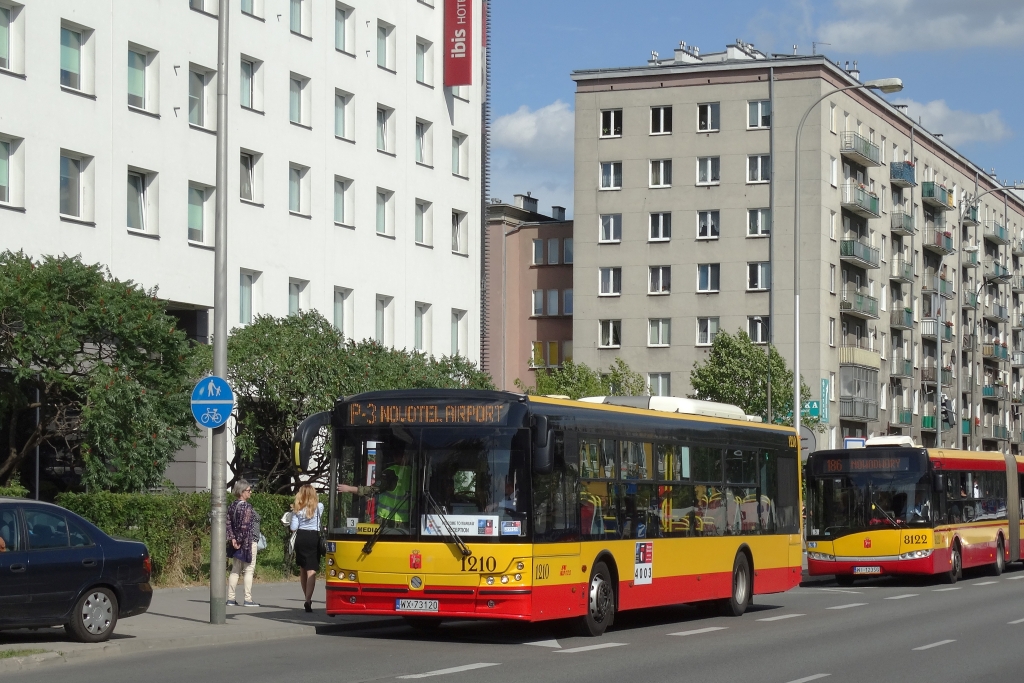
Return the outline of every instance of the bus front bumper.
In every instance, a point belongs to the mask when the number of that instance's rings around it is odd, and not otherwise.
[[[830,560],[812,558],[809,552],[807,561],[809,576],[834,575],[848,575],[865,577],[895,575],[931,575],[950,570],[950,549],[933,549],[927,557],[910,558],[892,557],[841,557]]]
[[[326,612],[330,615],[342,615],[346,614],[449,618],[478,618],[532,621],[533,587],[495,588],[433,587],[423,590],[412,590],[398,586],[380,586],[327,582]],[[425,601],[429,608],[425,610],[418,609],[404,609],[403,601],[412,601],[420,608]],[[437,602],[437,610],[433,609],[432,601]]]

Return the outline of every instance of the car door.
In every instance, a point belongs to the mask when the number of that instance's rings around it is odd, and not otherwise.
[[[30,619],[29,603],[31,599],[29,563],[29,554],[26,549],[23,526],[17,505],[0,503],[0,538],[3,538],[6,550],[0,553],[0,626],[24,622]]]
[[[30,558],[33,612],[47,619],[55,619],[57,623],[68,614],[81,591],[99,578],[102,570],[102,556],[100,548],[93,543],[81,545],[82,532],[69,533],[68,519],[63,510],[55,507],[37,507],[25,505],[23,509]],[[73,536],[77,544],[71,543]]]

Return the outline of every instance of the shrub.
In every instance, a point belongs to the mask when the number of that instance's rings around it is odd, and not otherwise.
[[[12,482],[10,486],[0,486],[0,497],[19,497],[23,498],[28,496],[28,490],[16,482]]]

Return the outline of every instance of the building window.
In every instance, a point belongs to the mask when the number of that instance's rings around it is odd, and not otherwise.
[[[720,234],[720,212],[716,210],[698,211],[697,216],[698,221],[697,234],[697,239],[718,239]]]
[[[416,162],[429,166],[433,164],[432,149],[432,126],[430,122],[421,119],[417,119],[415,125],[414,153],[416,156]]]
[[[714,132],[720,129],[720,103],[698,104],[698,131],[703,132]]]
[[[308,302],[306,301],[308,281],[306,281],[289,278],[289,284],[288,315],[296,315],[308,308]]]
[[[254,186],[254,178],[255,162],[253,154],[242,152],[240,154],[240,198],[249,201],[255,201]]]
[[[672,183],[672,160],[652,160],[650,163],[650,187],[670,187]]]
[[[457,176],[464,177],[468,175],[466,167],[468,163],[468,151],[467,136],[456,133],[452,137],[452,174]]]
[[[563,291],[563,315],[569,316],[573,314],[573,289],[570,288]]]
[[[836,158],[830,156],[830,183],[833,187],[837,187],[838,183],[838,163]]]
[[[302,20],[303,0],[290,0],[290,5],[289,26],[291,32],[301,34],[302,32]]]
[[[347,327],[351,324],[352,314],[350,309],[351,305],[351,289],[336,288],[334,291],[334,325],[335,329],[346,337],[352,338],[351,330]]]
[[[829,346],[834,348],[835,344],[835,332],[836,322],[835,318],[829,318],[829,327],[828,332]]]
[[[82,159],[69,156],[62,154],[60,158],[60,179],[59,208],[60,214],[79,218],[83,217],[82,199],[83,195],[83,168],[84,164]]]
[[[433,81],[432,64],[432,44],[424,39],[418,38],[416,44],[416,81],[425,85],[432,85]]]
[[[532,290],[532,316],[541,316],[545,313],[543,311],[544,299],[544,290]]]
[[[393,297],[377,294],[375,301],[375,331],[374,340],[385,346],[392,346],[394,342],[393,332],[394,328],[394,322]]]
[[[243,14],[255,17],[256,15],[255,4],[256,0],[241,0],[241,11]]]
[[[599,296],[617,296],[621,295],[621,267],[603,267],[599,269]]]
[[[836,294],[836,264],[829,264],[830,271],[829,276],[829,290],[830,294]]]
[[[831,240],[836,241],[836,231],[837,215],[835,211],[830,211],[829,222],[829,236]]]
[[[352,42],[354,31],[354,22],[352,19],[353,8],[338,4],[335,10],[335,48],[339,51],[349,54],[354,54],[354,46]]]
[[[621,214],[605,214],[600,216],[600,242],[605,243],[617,243],[621,241],[622,225],[622,218]]]
[[[147,179],[145,174],[133,171],[129,171],[127,175],[127,228],[144,232],[147,228],[146,213],[146,191]]]
[[[376,212],[375,222],[377,235],[394,235],[393,196],[394,193],[381,188],[377,188],[376,195],[375,214]]]
[[[671,396],[670,383],[670,373],[648,373],[648,385],[651,396]]]
[[[308,127],[310,122],[309,109],[309,100],[310,94],[308,86],[310,79],[291,73],[290,82],[289,119],[291,123]]]
[[[621,320],[599,320],[599,348],[619,348],[621,345]]]
[[[547,298],[546,307],[546,314],[549,316],[555,316],[559,315],[559,292],[556,288],[551,290],[547,290],[546,294]]]
[[[451,236],[452,252],[458,254],[464,254],[468,252],[468,247],[466,237],[466,231],[465,226],[467,213],[452,210],[451,224],[452,230]]]
[[[451,320],[451,355],[456,356],[465,355],[465,351],[468,345],[468,323],[467,312],[464,310],[452,309]]]
[[[720,157],[701,157],[697,159],[697,184],[702,185],[716,184],[720,182]]]
[[[752,101],[748,102],[748,128],[768,128],[771,124],[770,100],[762,100],[760,101]]]
[[[206,119],[205,94],[206,82],[206,74],[192,69],[189,69],[189,123],[196,126],[204,127]]]
[[[414,236],[415,242],[418,244],[428,245],[432,244],[432,215],[431,211],[432,203],[422,200],[415,201],[415,213]]]
[[[671,266],[653,266],[649,268],[649,294],[669,294],[671,289]]]
[[[11,69],[11,10],[6,7],[0,7],[0,68],[5,69]]]
[[[559,262],[559,238],[548,238],[547,243],[548,248],[547,255],[547,263],[550,265],[557,265]]]
[[[4,140],[0,140],[0,202],[7,203],[12,202],[11,179],[11,144]]]
[[[829,128],[831,133],[836,133],[836,112],[837,108],[835,103],[830,103],[829,116]]]
[[[649,334],[648,345],[654,347],[670,346],[670,332],[671,320],[667,318],[653,318],[649,320]]]
[[[128,70],[127,83],[128,105],[142,109],[146,109],[146,71],[147,55],[134,50],[129,50],[127,62]],[[191,121],[191,81],[190,83],[190,123]]]
[[[651,107],[651,134],[670,134],[672,131],[672,106],[664,106],[660,107]]]
[[[293,165],[289,167],[289,211],[293,213],[301,213],[302,195],[301,191],[302,169]]]
[[[544,241],[541,239],[534,239],[532,242],[532,265],[544,265]]]
[[[762,291],[770,288],[770,264],[766,262],[747,263],[748,277],[747,287],[748,291]]]
[[[649,241],[667,241],[671,239],[671,213],[667,212],[660,213],[650,213],[650,224]]]
[[[205,188],[193,185],[188,186],[188,241],[200,244],[203,244],[205,240],[205,220],[207,193]]]
[[[622,133],[622,109],[616,109],[614,110],[605,110],[601,111],[601,130],[600,137],[606,138],[611,137],[621,137]]]
[[[698,275],[697,292],[714,293],[719,291],[720,264],[698,264]]]
[[[395,71],[395,47],[394,42],[395,38],[394,34],[395,30],[393,26],[386,24],[382,22],[378,22],[377,29],[377,63],[378,67],[391,71]]]
[[[756,344],[765,344],[768,342],[769,320],[767,316],[752,316],[748,318],[748,335],[752,342]]]
[[[242,107],[251,109],[255,109],[254,98],[254,81],[256,69],[254,62],[243,58],[241,61],[240,92],[240,102]]]
[[[622,183],[622,162],[602,162],[601,165],[600,189],[604,190],[617,189],[621,189]]]
[[[334,181],[334,206],[333,219],[336,224],[345,225],[353,225],[353,218],[350,197],[352,190],[352,181],[341,177],[335,176]]]
[[[748,157],[748,183],[767,182],[770,180],[770,163],[771,159],[770,155],[752,155]]]
[[[431,336],[430,331],[430,304],[417,302],[414,309],[414,350],[422,352],[429,352],[430,348],[429,340]]]
[[[573,238],[565,238],[563,241],[563,263],[568,265],[573,264]]]
[[[378,106],[376,120],[376,134],[377,150],[390,154],[394,152],[394,144],[391,120],[394,110],[382,106]]]
[[[748,237],[763,237],[770,235],[771,223],[771,213],[769,209],[750,209],[748,212]]]
[[[252,320],[253,304],[253,287],[256,277],[254,273],[244,271],[240,271],[239,321],[240,324],[251,324]]]
[[[836,372],[829,372],[829,378],[828,397],[830,402],[835,402],[836,398],[835,388],[836,386]]]
[[[708,346],[713,343],[719,331],[719,317],[708,317],[706,318],[697,318],[697,333],[696,346]]]
[[[60,40],[60,82],[62,86],[78,90],[83,89],[82,66],[82,51],[83,37],[81,32],[65,27],[61,27]]]
[[[352,124],[352,95],[348,93],[340,91],[335,91],[334,132],[335,136],[339,138],[351,141],[353,137],[354,130]]]

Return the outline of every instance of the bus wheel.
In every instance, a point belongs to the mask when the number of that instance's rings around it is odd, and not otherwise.
[[[853,586],[854,582],[854,577],[851,575],[836,575],[835,578],[837,585],[844,587],[849,587]]]
[[[1004,546],[1002,538],[999,538],[997,545],[995,562],[992,567],[991,572],[994,576],[1000,576],[1003,572],[1005,568],[1005,561]]]
[[[750,604],[752,600],[752,585],[749,561],[744,553],[740,552],[736,557],[732,574],[732,588],[730,598],[721,602],[723,616],[741,616]]]
[[[588,609],[586,615],[580,618],[580,627],[581,635],[595,637],[602,635],[613,622],[615,609],[615,594],[611,574],[605,563],[597,562],[593,567],[590,578],[588,596]]]
[[[951,553],[951,566],[950,570],[942,575],[943,581],[949,584],[955,584],[960,577],[962,570],[962,560],[960,547],[958,543],[954,543]]]
[[[407,616],[403,618],[407,625],[418,631],[425,632],[430,632],[436,630],[440,625],[442,620],[440,618],[426,617],[415,617]]]

